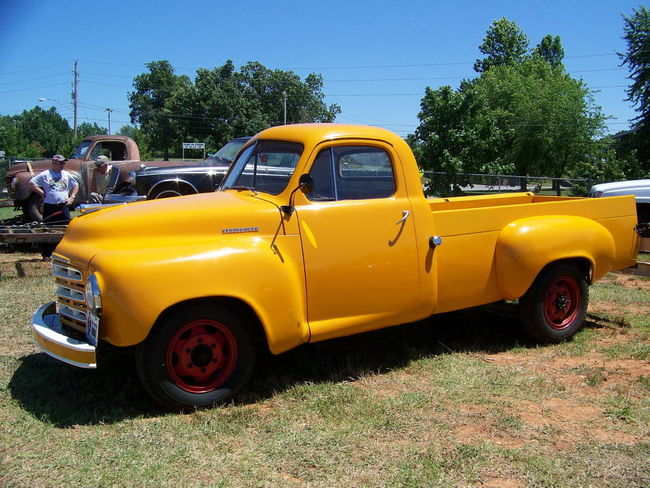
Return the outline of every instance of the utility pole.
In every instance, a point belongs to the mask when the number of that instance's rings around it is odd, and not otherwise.
[[[284,125],[288,124],[287,123],[287,92],[285,91],[282,92],[283,97],[284,117]]]
[[[73,89],[72,95],[73,111],[73,134],[75,138],[77,137],[78,121],[77,109],[78,97],[78,77],[77,60],[74,64]]]
[[[105,108],[106,113],[107,111],[108,119],[108,133],[110,136],[111,132],[111,112],[114,110],[110,108]]]

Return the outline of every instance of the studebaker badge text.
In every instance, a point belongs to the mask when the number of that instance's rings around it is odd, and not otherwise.
[[[224,229],[222,230],[222,234],[231,234],[242,233],[255,232],[259,232],[259,227],[244,227],[240,228],[230,228]]]

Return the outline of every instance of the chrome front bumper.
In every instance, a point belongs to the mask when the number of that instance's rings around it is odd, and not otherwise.
[[[42,306],[36,311],[32,317],[32,331],[36,344],[46,353],[54,358],[77,367],[92,369],[96,369],[96,348],[87,342],[70,337],[64,330],[56,310],[55,302],[51,302]]]

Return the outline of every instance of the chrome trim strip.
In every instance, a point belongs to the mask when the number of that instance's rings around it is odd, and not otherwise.
[[[177,185],[183,184],[191,187],[195,194],[199,193],[198,189],[192,184],[188,182],[177,177],[178,178],[168,179],[162,180],[154,184],[149,190],[147,194],[147,199],[153,194],[155,189],[159,186],[165,184],[173,183]]]

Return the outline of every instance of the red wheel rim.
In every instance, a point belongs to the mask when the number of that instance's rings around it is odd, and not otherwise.
[[[549,287],[545,295],[543,304],[544,310],[544,314],[547,324],[554,329],[559,330],[565,329],[573,323],[580,309],[581,291],[577,281],[573,278],[569,276],[562,276],[555,280]]]
[[[166,363],[168,372],[175,384],[184,390],[193,393],[205,393],[220,387],[231,375],[235,368],[237,360],[237,343],[235,337],[228,327],[221,323],[213,320],[201,319],[189,323],[178,330],[172,338],[167,348]]]

